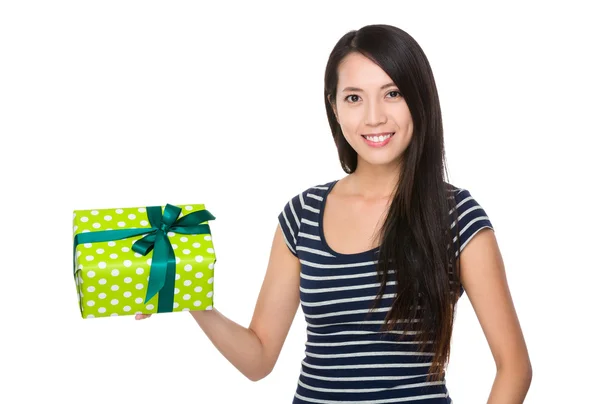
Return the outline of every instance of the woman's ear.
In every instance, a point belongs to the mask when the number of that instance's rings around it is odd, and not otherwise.
[[[339,124],[339,120],[338,118],[336,106],[335,102],[332,102],[332,100],[331,95],[328,95],[328,102],[329,102],[331,106],[337,121],[338,121]]]

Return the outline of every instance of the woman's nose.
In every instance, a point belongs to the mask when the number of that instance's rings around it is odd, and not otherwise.
[[[376,126],[386,122],[386,117],[384,109],[378,101],[373,101],[369,103],[368,102],[366,110],[365,124],[369,126]]]

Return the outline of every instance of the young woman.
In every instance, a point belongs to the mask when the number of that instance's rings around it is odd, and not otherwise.
[[[480,322],[498,368],[488,403],[522,403],[529,387],[532,372],[527,349],[510,294],[501,256],[489,217],[468,191],[445,182],[445,161],[441,110],[434,78],[426,56],[414,39],[401,29],[387,25],[370,25],[344,35],[332,50],[325,72],[325,107],[345,177],[317,185],[298,193],[283,207],[273,241],[269,263],[251,323],[247,329],[215,310],[190,312],[218,350],[249,379],[256,381],[270,374],[300,304],[307,323],[306,356],[302,362],[294,403],[452,403],[445,382],[445,366],[449,357],[455,305],[465,290]]]

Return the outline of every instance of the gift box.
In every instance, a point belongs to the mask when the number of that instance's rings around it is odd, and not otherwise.
[[[202,204],[188,205],[168,205],[163,206],[86,210],[75,210],[73,216],[73,270],[82,319],[113,316],[187,311],[192,310],[211,310],[213,303],[213,283],[216,258],[208,221],[216,219]]]

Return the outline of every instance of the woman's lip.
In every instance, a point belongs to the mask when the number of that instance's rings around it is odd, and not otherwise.
[[[383,147],[388,144],[393,136],[394,132],[390,132],[391,136],[390,136],[386,139],[380,142],[375,142],[370,140],[365,136],[372,136],[370,135],[362,135],[365,141],[369,146],[377,148]]]

